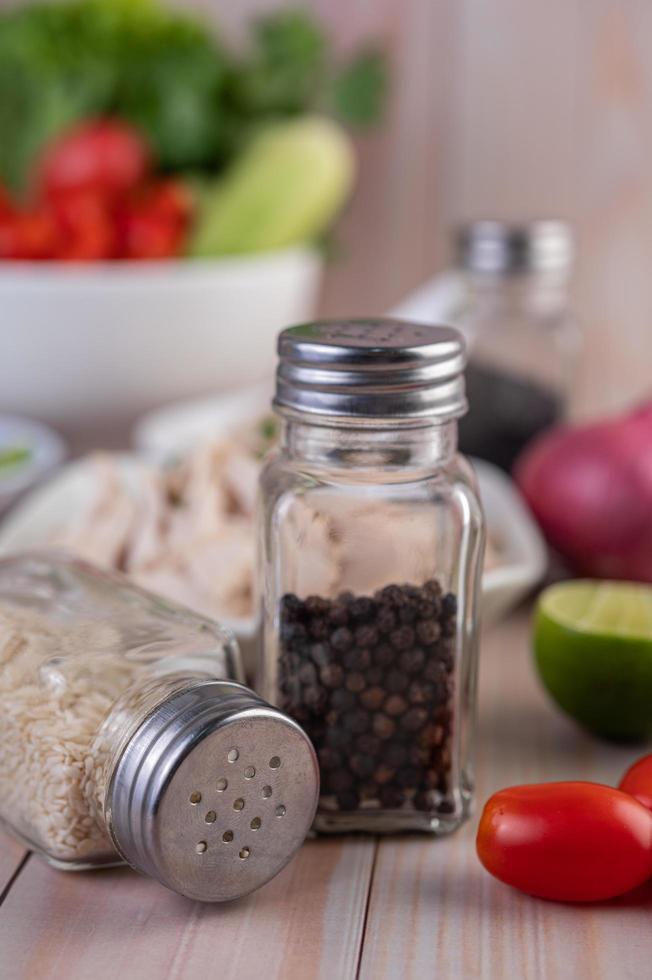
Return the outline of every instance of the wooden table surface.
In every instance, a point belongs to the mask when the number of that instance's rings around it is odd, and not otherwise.
[[[561,905],[533,900],[494,881],[481,869],[474,855],[475,818],[453,837],[437,840],[420,837],[320,839],[307,843],[288,868],[251,898],[224,907],[191,903],[126,869],[89,873],[58,873],[5,837],[0,837],[0,977],[4,980],[132,980],[164,980],[217,977],[223,980],[307,980],[318,977],[330,980],[402,978],[552,980],[635,980],[652,975],[652,884],[622,899],[591,907]],[[632,750],[604,745],[580,733],[548,704],[534,677],[529,651],[529,614],[522,612],[485,633],[481,651],[480,711],[477,768],[479,801],[501,786],[518,782],[576,777],[614,782],[633,756]]]

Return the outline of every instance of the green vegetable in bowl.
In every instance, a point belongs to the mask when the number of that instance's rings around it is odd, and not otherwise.
[[[190,253],[198,257],[271,249],[313,240],[324,231],[342,206],[351,190],[354,176],[354,157],[349,139],[337,124],[325,118],[312,116],[275,124],[262,131],[218,184],[211,200],[205,195],[190,247]]]
[[[12,470],[29,461],[32,457],[32,453],[31,449],[25,446],[10,446],[0,447],[0,474],[6,471]]]
[[[217,40],[192,16],[167,9],[152,0],[74,0],[62,4],[40,3],[3,14],[0,26],[0,176],[12,187],[24,187],[30,178],[34,160],[47,141],[76,122],[89,116],[118,115],[137,124],[143,131],[164,169],[208,165],[220,157],[219,95],[225,76],[227,58]]]
[[[384,62],[378,54],[364,52],[343,65],[335,61],[326,31],[307,12],[285,8],[252,22],[250,44],[241,51],[231,51],[195,13],[169,7],[158,0],[68,0],[56,3],[40,2],[0,13],[0,179],[16,190],[28,190],[37,159],[47,143],[78,122],[91,118],[117,117],[139,126],[162,169],[175,172],[194,170],[219,171],[239,154],[259,125],[302,113],[326,111],[355,126],[376,120],[385,89]]]

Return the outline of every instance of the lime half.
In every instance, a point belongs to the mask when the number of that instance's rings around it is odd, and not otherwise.
[[[536,611],[534,631],[535,660],[543,683],[557,704],[582,725],[597,734],[614,739],[652,739],[652,587],[622,582],[577,580],[552,586],[542,593]]]

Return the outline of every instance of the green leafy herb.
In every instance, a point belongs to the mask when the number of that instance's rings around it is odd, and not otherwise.
[[[241,53],[231,53],[195,14],[169,8],[156,0],[68,0],[54,4],[42,1],[0,14],[0,178],[16,189],[28,187],[40,150],[54,136],[83,118],[117,114],[139,126],[151,143],[160,167],[174,171],[201,169],[219,172],[263,125],[280,118],[315,111],[332,111],[350,125],[368,124],[378,118],[386,85],[384,63],[379,53],[364,52],[347,65],[339,65],[334,58],[327,34],[315,19],[305,11],[285,8],[252,22],[249,43]]]
[[[29,461],[32,455],[32,451],[27,447],[19,446],[0,447],[0,471],[13,469]]]
[[[378,50],[370,49],[361,53],[343,68],[333,83],[332,99],[335,112],[343,122],[353,126],[369,126],[377,123],[380,119],[388,85],[387,68],[385,58]]]

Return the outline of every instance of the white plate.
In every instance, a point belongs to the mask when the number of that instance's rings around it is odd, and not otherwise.
[[[546,571],[547,555],[543,539],[512,481],[504,472],[486,461],[473,460],[490,536],[500,545],[501,564],[484,572],[483,580],[483,617],[485,622],[495,621],[508,612],[540,581]],[[235,394],[227,394],[210,399],[184,402],[147,415],[139,422],[134,431],[134,441],[137,448],[146,455],[159,461],[163,461],[180,456],[202,441],[230,434],[249,423],[253,423],[270,410],[272,383],[268,382],[239,391]]]

